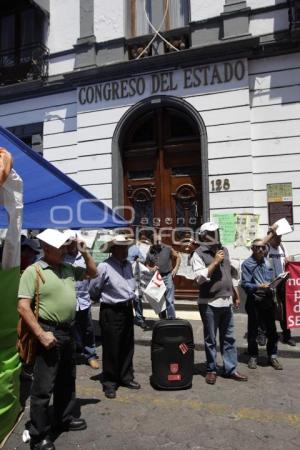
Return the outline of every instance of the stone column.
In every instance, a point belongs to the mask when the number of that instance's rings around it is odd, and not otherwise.
[[[75,62],[75,69],[79,70],[87,68],[96,66],[96,38],[94,34],[94,0],[80,0],[80,36],[77,40],[77,42],[74,46],[75,51],[76,55]]]
[[[224,9],[224,13],[236,11],[238,11],[247,7],[247,1],[235,0],[225,0]]]
[[[235,0],[225,0],[224,11],[221,15],[223,18],[223,39],[228,39],[240,36],[244,36],[249,34],[249,25],[250,9],[247,5],[247,1]]]

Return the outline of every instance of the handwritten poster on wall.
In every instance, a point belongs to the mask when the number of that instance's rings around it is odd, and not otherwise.
[[[260,215],[255,214],[244,213],[246,214],[236,214],[236,233],[235,246],[245,246],[250,247],[252,241],[256,238],[258,234],[259,223]]]
[[[236,230],[236,215],[231,213],[227,214],[214,214],[213,217],[213,221],[217,223],[219,226],[220,234],[220,238],[223,245],[227,245],[234,244],[235,240]]]
[[[245,246],[248,247],[258,234],[259,220],[259,215],[255,214],[245,213],[240,214],[230,213],[219,213],[213,215],[213,221],[219,224],[220,232],[220,238],[223,245]]]

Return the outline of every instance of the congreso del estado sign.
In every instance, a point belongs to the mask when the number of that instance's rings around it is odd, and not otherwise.
[[[246,60],[241,60],[198,66],[175,70],[158,72],[144,75],[140,75],[118,80],[114,80],[81,87],[78,90],[78,101],[80,105],[109,102],[122,99],[167,93],[171,95],[184,95],[196,89],[205,89],[233,82],[238,83],[245,79],[247,73]]]

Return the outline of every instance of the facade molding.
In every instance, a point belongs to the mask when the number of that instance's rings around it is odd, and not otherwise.
[[[238,11],[243,9],[247,7],[247,1],[237,0],[225,0],[224,8],[224,12],[226,13],[234,11]]]
[[[261,36],[243,36],[238,38],[230,39],[204,46],[194,47],[181,51],[139,60],[121,61],[105,65],[79,68],[75,71],[51,76],[46,80],[34,80],[0,87],[0,103],[16,101],[16,95],[18,100],[52,94],[75,89],[79,86],[90,84],[96,82],[117,79],[132,75],[165,70],[176,67],[186,67],[240,58],[256,59],[300,51],[300,38],[295,40],[291,36],[291,32],[287,30]],[[103,64],[105,61],[105,56],[108,52],[106,45],[94,44],[101,49]],[[120,51],[123,38],[114,40],[116,51]]]

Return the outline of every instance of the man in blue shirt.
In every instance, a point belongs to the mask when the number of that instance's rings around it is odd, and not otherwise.
[[[128,238],[124,235],[120,234],[111,238],[109,242],[105,243],[105,248],[101,251],[111,252],[111,256],[97,266],[98,276],[95,280],[91,280],[89,291],[92,299],[101,301],[100,306],[100,323],[102,334],[102,347],[103,351],[102,356],[103,368],[102,379],[103,389],[106,397],[112,399],[116,397],[116,391],[119,386],[123,386],[132,389],[140,389],[140,385],[134,379],[133,365],[134,343],[134,338],[133,311],[132,304],[136,297],[135,288],[136,287],[131,264],[128,260],[128,247],[134,243],[133,239]]]
[[[278,337],[275,320],[275,308],[272,290],[269,285],[274,278],[273,270],[265,257],[266,251],[266,246],[262,239],[255,239],[252,244],[252,255],[243,262],[242,267],[241,285],[247,293],[246,309],[248,316],[248,330],[247,334],[249,359],[248,366],[251,369],[257,369],[258,351],[257,336],[259,319],[265,324],[267,340],[267,352],[270,365],[277,370],[282,370],[282,366],[277,358],[277,347]]]
[[[90,280],[85,278],[84,280],[76,282],[76,300],[75,333],[75,340],[77,348],[83,355],[90,367],[96,370],[100,368],[96,352],[95,335],[91,311],[91,299],[88,291]],[[67,254],[65,257],[65,262],[71,264],[75,267],[80,267],[85,268],[85,262],[80,252],[78,252],[77,245],[77,241],[72,241],[67,247]]]

